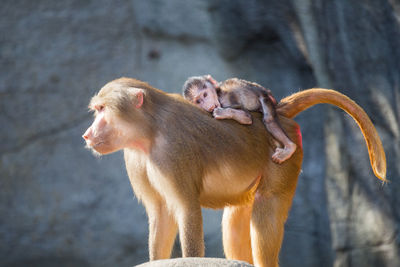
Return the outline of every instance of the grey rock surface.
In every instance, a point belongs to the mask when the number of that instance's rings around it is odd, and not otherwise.
[[[98,159],[85,149],[81,135],[90,123],[91,116],[86,109],[91,96],[108,81],[123,76],[139,78],[165,91],[180,93],[184,80],[190,76],[209,73],[219,80],[238,77],[257,82],[271,89],[278,99],[302,89],[313,87],[333,88],[348,95],[366,110],[381,136],[388,161],[388,184],[382,185],[373,175],[362,135],[354,121],[338,109],[322,105],[308,110],[296,118],[302,129],[304,153],[303,168],[286,228],[280,259],[280,266],[399,266],[400,182],[400,3],[390,0],[361,1],[265,0],[213,1],[179,0],[55,1],[3,0],[0,9],[0,146],[0,266],[130,266],[148,261],[147,240],[147,219],[144,210],[134,197],[125,171],[121,152]],[[204,227],[207,257],[223,257],[220,227],[221,211],[204,210]],[[172,256],[180,257],[177,243]]]
[[[242,261],[238,261],[222,259],[218,258],[176,258],[178,259],[162,260],[154,261],[138,265],[138,267],[194,267],[198,266],[213,267],[249,267],[254,266]]]

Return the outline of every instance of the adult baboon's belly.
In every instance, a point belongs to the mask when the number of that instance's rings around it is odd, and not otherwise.
[[[216,171],[210,172],[204,177],[200,197],[200,202],[202,206],[212,208],[222,208],[227,205],[233,205],[244,204],[249,201],[251,201],[261,176],[261,172],[256,170],[244,173],[237,169],[226,166],[222,166]]]

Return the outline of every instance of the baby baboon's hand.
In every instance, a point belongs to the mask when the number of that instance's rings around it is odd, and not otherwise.
[[[223,119],[228,118],[228,113],[227,115],[223,108],[217,107],[213,110],[213,117],[217,119]]]
[[[252,124],[252,118],[250,114],[246,113],[242,116],[243,115],[237,116],[236,120],[237,120],[242,124],[248,124],[248,125]]]

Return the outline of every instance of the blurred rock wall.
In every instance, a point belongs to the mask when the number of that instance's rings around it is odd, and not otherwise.
[[[3,0],[0,9],[0,188],[0,266],[130,266],[147,261],[147,219],[144,210],[133,196],[120,153],[98,159],[85,149],[81,135],[90,123],[91,115],[87,113],[87,104],[91,96],[108,81],[123,76],[139,78],[165,91],[180,93],[182,84],[188,76],[211,73],[219,81],[233,76],[255,81],[270,88],[278,99],[302,89],[313,87],[333,88],[348,95],[363,107],[370,116],[383,141],[388,161],[388,184],[382,185],[373,175],[362,135],[354,121],[342,111],[328,106],[319,106],[305,112],[296,119],[302,128],[305,159],[292,210],[286,226],[285,238],[280,258],[281,266],[399,266],[400,181],[400,65],[400,4],[393,0],[345,1],[281,0],[199,1],[191,0],[151,1],[129,0],[104,1],[76,0],[55,1]],[[221,212],[205,210],[204,222],[207,256],[223,257],[220,229]],[[177,248],[173,255],[180,256]]]

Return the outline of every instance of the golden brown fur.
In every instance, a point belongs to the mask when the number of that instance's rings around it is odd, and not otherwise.
[[[372,167],[375,175],[380,179],[386,182],[386,158],[380,138],[376,130],[368,116],[360,106],[348,97],[336,91],[327,89],[315,88],[313,89],[305,90],[294,94],[281,100],[277,107],[277,112],[282,115],[289,118],[294,118],[296,115],[314,105],[325,103],[334,105],[342,109],[352,116],[355,121],[356,121],[362,132],[366,142]]]
[[[179,233],[183,257],[202,257],[204,253],[201,206],[215,208],[225,208],[223,219],[223,240],[225,253],[228,258],[244,260],[259,266],[277,266],[279,252],[283,237],[284,227],[295,191],[296,185],[302,162],[302,150],[300,129],[294,121],[282,115],[293,116],[301,110],[297,107],[299,98],[295,95],[278,109],[280,123],[288,135],[297,145],[297,150],[290,159],[279,165],[272,162],[271,155],[275,151],[273,138],[266,132],[259,113],[251,114],[255,117],[253,125],[245,126],[230,120],[220,121],[213,119],[209,113],[194,106],[179,96],[165,93],[137,80],[124,78],[107,83],[92,100],[90,107],[96,111],[96,119],[83,136],[90,147],[103,154],[123,149],[127,171],[135,194],[145,206],[149,219],[149,248],[150,260],[169,258],[177,230]],[[365,134],[369,135],[370,131],[366,129]],[[111,135],[113,140],[106,140]]]

